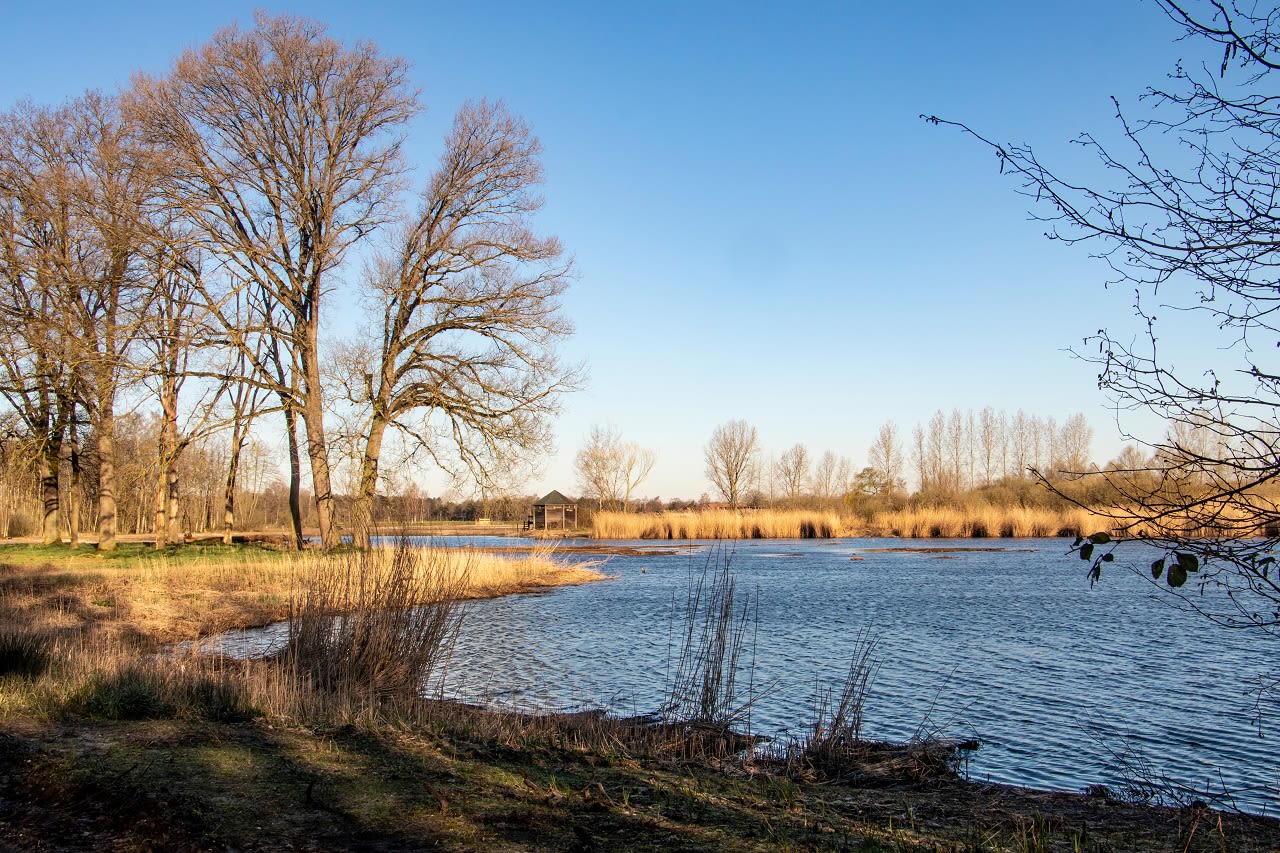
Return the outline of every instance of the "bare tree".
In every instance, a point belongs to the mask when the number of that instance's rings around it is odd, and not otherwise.
[[[41,534],[45,545],[58,541],[60,534],[59,471],[70,412],[74,404],[75,381],[57,287],[53,274],[55,258],[63,242],[50,224],[57,208],[48,204],[59,176],[42,152],[40,126],[52,122],[52,117],[24,106],[0,121],[0,273],[0,392],[22,424],[25,437],[35,442],[42,507]]]
[[[236,522],[236,498],[242,455],[249,441],[251,425],[261,413],[265,402],[266,389],[252,380],[253,365],[266,363],[264,336],[258,335],[253,338],[255,343],[231,347],[229,354],[229,364],[224,373],[227,391],[226,398],[229,409],[226,420],[230,430],[227,452],[227,464],[223,486],[223,544],[232,544]],[[228,317],[247,317],[248,311],[241,303],[242,291],[237,293]],[[300,546],[301,533],[296,500],[291,511],[295,532],[295,546]]]
[[[319,337],[323,299],[329,280],[351,247],[388,217],[402,169],[398,131],[417,110],[416,94],[407,88],[405,62],[381,57],[369,42],[347,48],[328,36],[322,26],[299,18],[257,16],[254,30],[223,29],[203,47],[185,52],[166,78],[136,78],[135,103],[153,141],[169,152],[170,198],[199,231],[204,245],[261,295],[276,326],[271,330],[286,354],[290,379],[271,382],[287,413],[296,412],[303,418],[322,544],[337,545],[325,425]]]
[[[946,419],[944,413],[939,408],[931,417],[927,427],[925,452],[928,481],[927,489],[946,490],[951,488],[946,461]],[[927,488],[922,482],[922,490]]]
[[[1024,145],[1002,145],[959,126],[994,151],[1001,165],[1041,207],[1051,237],[1071,245],[1086,243],[1107,263],[1112,279],[1134,289],[1139,333],[1099,331],[1084,356],[1097,363],[1100,387],[1112,396],[1118,411],[1137,409],[1153,412],[1172,424],[1167,436],[1138,442],[1157,460],[1150,480],[1104,471],[1098,475],[1125,497],[1110,531],[1155,542],[1168,553],[1151,568],[1176,589],[1194,577],[1220,594],[1182,598],[1219,621],[1280,632],[1280,580],[1271,554],[1280,542],[1280,507],[1273,497],[1280,453],[1280,371],[1275,367],[1280,230],[1275,201],[1279,188],[1280,115],[1274,96],[1280,41],[1276,10],[1269,6],[1225,0],[1159,0],[1158,7],[1184,31],[1184,44],[1222,52],[1216,68],[1177,64],[1165,83],[1146,90],[1138,119],[1117,100],[1117,144],[1086,133],[1078,141],[1097,156],[1102,171],[1090,180],[1057,171]],[[1154,301],[1185,323],[1199,321],[1200,358],[1174,361],[1167,355]],[[1110,552],[1095,554],[1094,546],[1111,538],[1106,533],[1080,546],[1096,577]],[[1188,446],[1188,432],[1209,431],[1213,441]]]
[[[999,416],[992,407],[988,406],[979,413],[977,429],[977,444],[982,466],[982,481],[985,486],[995,481],[1003,472],[999,457],[1005,419],[1002,412]]]
[[[854,474],[850,461],[846,457],[840,456],[828,449],[818,459],[814,466],[811,481],[811,490],[815,497],[821,500],[828,500],[840,497],[847,488]]]
[[[758,446],[757,429],[743,420],[733,420],[717,426],[704,450],[707,477],[733,509],[739,506],[756,472]]]
[[[557,360],[556,347],[573,329],[560,310],[560,296],[569,283],[570,266],[557,239],[535,235],[529,219],[543,204],[535,189],[541,182],[540,145],[525,123],[500,104],[483,102],[465,104],[457,114],[438,167],[421,196],[417,212],[402,225],[391,250],[373,265],[369,291],[380,311],[378,344],[361,354],[353,347],[354,368],[346,385],[351,401],[370,407],[355,506],[355,535],[366,542],[384,435],[392,427],[446,470],[454,458],[485,490],[518,459],[539,453],[549,444],[548,425],[562,394],[576,387],[580,373]]]
[[[1023,410],[1019,409],[1013,416],[1010,427],[1012,468],[1008,473],[1013,476],[1022,478],[1027,476],[1028,470],[1034,466],[1035,460],[1033,447],[1034,439],[1033,419],[1028,417]]]
[[[1059,430],[1055,466],[1060,476],[1076,476],[1088,472],[1091,442],[1093,432],[1083,414],[1075,413],[1066,419]]]
[[[892,421],[887,421],[880,427],[868,453],[869,466],[874,473],[877,493],[892,494],[904,488],[902,473],[904,466],[904,449],[899,438],[896,424]]]
[[[189,380],[202,373],[193,362],[218,343],[209,324],[209,313],[200,293],[201,267],[178,224],[161,214],[157,215],[153,235],[146,250],[145,273],[154,288],[151,308],[142,319],[141,346],[149,354],[142,368],[147,384],[153,385],[160,406],[161,420],[158,435],[158,465],[153,527],[156,549],[183,543],[180,507],[180,474],[183,453],[196,441],[223,427],[214,410],[235,379],[221,369],[213,370],[217,381],[201,385],[199,399],[182,408],[180,398]]]
[[[779,458],[776,465],[776,470],[782,484],[785,497],[794,501],[802,495],[809,478],[810,459],[807,449],[804,444],[798,443],[783,453]]]
[[[921,425],[917,424],[912,431],[911,451],[912,463],[917,472],[918,490],[923,492],[928,490],[930,472],[925,430]]]
[[[9,308],[23,313],[44,343],[27,338],[34,364],[32,394],[21,394],[39,422],[45,423],[46,538],[57,528],[57,497],[48,495],[57,472],[53,451],[79,400],[87,411],[96,442],[99,550],[113,550],[116,536],[116,483],[114,473],[115,409],[118,392],[132,368],[130,360],[151,295],[139,270],[150,227],[146,211],[155,191],[154,160],[112,98],[90,93],[56,110],[28,108],[7,120],[4,189],[11,216],[17,208],[33,266],[28,268],[34,297],[21,305],[10,299]],[[23,246],[5,259],[10,286]],[[56,359],[50,356],[48,344],[60,347]]]
[[[596,498],[603,509],[627,510],[637,487],[650,473],[656,461],[656,453],[633,442],[624,442],[616,429],[594,426],[584,446],[575,455],[575,467],[585,496]]]
[[[960,491],[966,488],[967,482],[965,477],[966,461],[968,456],[969,438],[965,428],[966,423],[959,409],[953,409],[946,422],[945,454],[947,487],[953,491]]]

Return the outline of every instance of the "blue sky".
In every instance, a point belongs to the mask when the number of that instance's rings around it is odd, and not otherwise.
[[[565,303],[578,331],[563,353],[588,365],[590,385],[567,400],[557,427],[559,451],[526,490],[575,492],[572,457],[593,424],[609,425],[658,453],[658,464],[642,491],[664,497],[695,497],[708,490],[701,451],[715,425],[739,417],[757,426],[765,450],[778,453],[797,442],[849,456],[860,468],[878,425],[892,418],[905,437],[935,410],[996,408],[1058,418],[1083,411],[1095,429],[1094,457],[1103,462],[1121,447],[1093,368],[1065,352],[1102,325],[1125,327],[1132,294],[1103,289],[1106,271],[1083,251],[1050,244],[988,152],[961,134],[921,122],[921,112],[966,122],[992,139],[1031,143],[1051,161],[1090,168],[1069,140],[1082,131],[1112,127],[1112,94],[1128,105],[1192,51],[1151,1],[1026,4],[996,0],[982,3],[323,3],[266,5],[321,20],[343,41],[365,38],[410,61],[428,111],[412,126],[409,157],[423,175],[432,167],[453,112],[466,98],[501,98],[532,125],[545,147],[544,232],[557,234],[576,259],[578,278]],[[254,5],[235,2],[191,6],[168,3],[27,3],[9,11],[0,39],[0,110],[23,98],[54,104],[90,88],[116,89],[137,69],[161,74],[178,54],[232,21],[251,23]],[[439,492],[440,480],[424,472],[421,484]]]

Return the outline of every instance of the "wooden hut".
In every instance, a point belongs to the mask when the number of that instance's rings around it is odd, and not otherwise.
[[[536,530],[569,529],[577,528],[577,506],[575,502],[567,498],[557,491],[553,490],[533,505],[532,527]]]

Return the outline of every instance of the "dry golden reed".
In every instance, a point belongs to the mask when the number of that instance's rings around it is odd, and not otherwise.
[[[597,512],[592,521],[592,536],[598,539],[729,539],[826,538],[854,535],[852,519],[843,519],[834,512],[799,510],[786,511],[768,510],[708,510],[637,514],[614,512]]]
[[[869,525],[873,533],[907,538],[1035,538],[1085,535],[1107,529],[1112,525],[1105,517],[1079,507],[1049,508],[977,506],[964,508],[942,507],[927,507],[878,513]]]
[[[726,510],[690,511],[638,514],[598,512],[592,522],[592,537],[599,539],[675,539],[826,538],[865,536],[894,536],[906,538],[1033,538],[1084,535],[1116,527],[1114,518],[1077,507],[1049,508],[976,506],[962,507],[922,507],[876,513],[869,522],[861,518],[820,511]]]

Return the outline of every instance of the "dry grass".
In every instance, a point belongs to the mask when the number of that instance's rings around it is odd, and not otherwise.
[[[376,549],[370,552],[294,553],[217,546],[204,551],[195,547],[158,555],[144,549],[108,558],[62,550],[0,547],[0,719],[23,717],[48,720],[83,714],[111,719],[189,718],[216,719],[247,715],[250,708],[283,718],[352,720],[368,714],[385,696],[412,697],[439,654],[446,654],[452,602],[601,579],[590,567],[564,565],[547,549],[516,559],[464,548]],[[157,649],[238,628],[255,627],[291,618],[298,626],[289,651],[280,662],[247,662],[200,656],[194,643],[181,655]]]
[[[763,539],[786,538],[827,538],[855,535],[856,520],[842,517],[833,512],[799,510],[787,511],[763,510],[708,510],[637,514],[614,512],[597,512],[592,522],[592,537],[599,539]]]
[[[320,552],[279,552],[258,548],[227,548],[219,546],[206,549],[191,547],[158,554],[143,548],[108,559],[64,549],[0,548],[0,613],[6,624],[20,626],[25,630],[62,632],[89,631],[153,645],[193,640],[229,630],[260,626],[288,618],[291,596],[303,579],[321,571],[327,562],[344,557]],[[467,582],[456,591],[461,598],[486,598],[555,586],[589,582],[603,577],[587,567],[565,565],[548,549],[517,559],[460,548],[437,548],[441,560],[466,570]],[[35,561],[25,558],[33,551],[43,558]]]

